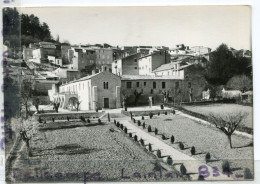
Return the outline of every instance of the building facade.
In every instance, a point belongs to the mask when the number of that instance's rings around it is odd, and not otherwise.
[[[160,51],[154,52],[150,54],[143,56],[138,59],[138,63],[139,75],[153,75],[155,74],[151,72],[160,66],[164,64],[166,64],[170,62],[170,56],[166,50],[164,51]]]
[[[102,72],[92,75],[64,84],[59,87],[59,91],[54,92],[52,90],[48,93],[53,95],[53,100],[59,100],[61,104],[61,108],[68,109],[73,109],[75,104],[69,103],[72,101],[71,98],[76,98],[80,103],[79,110],[93,110],[105,108],[120,108],[121,103],[120,100],[120,88],[121,82],[120,77],[108,71],[103,68]],[[53,87],[54,90],[58,88]]]

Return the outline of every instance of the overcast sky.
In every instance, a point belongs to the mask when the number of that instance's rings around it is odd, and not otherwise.
[[[159,46],[163,45],[172,48],[177,44],[183,44],[191,46],[205,46],[214,49],[223,42],[237,49],[251,49],[251,8],[248,6],[171,6],[169,7],[88,7],[79,8],[75,7],[71,8],[66,7],[44,8],[23,8],[22,13],[33,14],[39,17],[41,22],[45,22],[49,25],[52,35],[56,38],[58,34],[61,41],[67,40],[72,44],[80,44],[108,43],[115,46],[132,45],[146,45]]]

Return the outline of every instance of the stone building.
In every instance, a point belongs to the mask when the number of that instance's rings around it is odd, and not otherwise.
[[[90,49],[80,49],[82,50],[77,50],[74,54],[74,56],[72,60],[73,64],[73,69],[79,70],[79,71],[86,68],[86,67],[90,66],[95,65],[96,59],[96,54],[94,50]]]
[[[59,77],[59,80],[62,82],[67,82],[75,80],[80,78],[80,72],[78,70],[65,68],[60,67],[60,68],[57,69],[53,71],[53,74]]]
[[[72,110],[76,108],[74,102],[76,101],[80,102],[79,109],[82,110],[92,110],[106,108],[120,108],[121,103],[120,100],[120,90],[121,82],[120,77],[108,71],[108,68],[102,67],[102,72],[98,73],[78,79],[62,85],[58,88],[54,86],[48,93],[53,97],[51,97],[54,101],[59,100],[60,102],[60,107],[66,109],[70,109]]]
[[[170,56],[166,50],[164,51],[158,51],[151,53],[147,55],[141,56],[138,60],[138,65],[139,75],[155,75],[151,72],[160,66],[162,65],[170,62]]]
[[[48,42],[38,42],[40,43],[35,46],[32,47],[34,48],[32,52],[33,52],[33,58],[29,60],[37,63],[46,63],[48,62],[48,58],[46,57],[51,56],[58,56],[56,49],[56,48],[55,44]]]
[[[33,58],[33,50],[30,48],[23,48],[23,59],[24,61],[28,61],[28,60]]]

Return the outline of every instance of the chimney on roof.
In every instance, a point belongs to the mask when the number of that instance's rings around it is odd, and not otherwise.
[[[92,75],[93,75],[97,72],[96,71],[94,68],[92,71]]]

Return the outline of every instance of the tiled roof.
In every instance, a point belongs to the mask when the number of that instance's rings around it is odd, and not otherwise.
[[[121,80],[158,80],[162,79],[167,80],[172,80],[177,79],[176,76],[163,76],[147,75],[122,75],[121,78]]]

